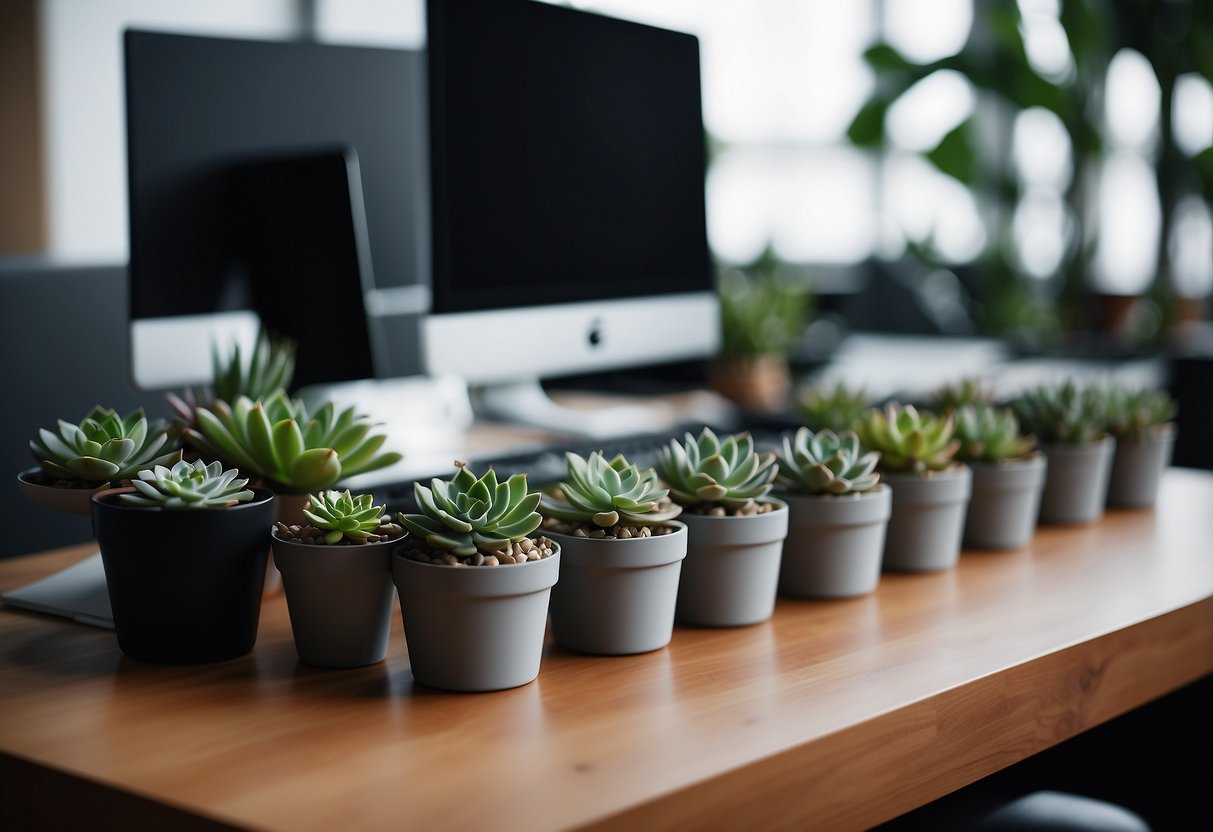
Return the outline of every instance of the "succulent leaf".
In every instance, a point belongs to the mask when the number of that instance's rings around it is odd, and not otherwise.
[[[360,494],[354,497],[348,489],[343,492],[332,490],[323,490],[309,496],[309,507],[303,511],[313,527],[325,531],[323,539],[328,544],[335,544],[344,539],[354,543],[364,543],[377,534],[381,524],[384,506],[374,506],[372,494]]]
[[[1074,445],[1097,441],[1104,436],[1107,413],[1107,397],[1102,389],[1094,385],[1081,387],[1070,380],[1061,384],[1043,385],[1026,390],[1011,404],[1023,432],[1034,434],[1040,442]]]
[[[867,492],[877,486],[880,475],[875,470],[880,457],[879,451],[861,452],[858,438],[853,430],[839,435],[828,429],[815,433],[806,427],[800,427],[792,438],[785,436],[779,460],[779,482],[790,491],[811,494],[846,494]]]
[[[1159,389],[1133,389],[1117,384],[1109,384],[1105,392],[1107,409],[1106,420],[1106,430],[1118,438],[1139,439],[1152,428],[1168,423],[1174,419],[1177,409],[1174,401],[1166,391]]]
[[[174,448],[164,449],[168,445],[167,426],[163,419],[148,420],[141,408],[121,418],[114,410],[95,406],[77,425],[57,419],[57,432],[41,428],[34,439],[29,442],[29,448],[45,473],[56,479],[94,483],[116,482],[131,479],[143,468],[173,463],[181,458],[181,450]]]
[[[568,479],[560,484],[557,495],[543,495],[539,505],[541,513],[545,516],[609,528],[623,522],[638,526],[650,526],[665,523],[681,513],[681,507],[671,503],[663,508],[661,502],[669,492],[659,486],[656,472],[652,468],[640,469],[620,455],[608,462],[600,452],[592,452],[586,460],[574,453],[566,453]]]
[[[891,402],[883,409],[872,408],[866,411],[854,430],[864,448],[880,453],[878,465],[883,471],[920,473],[944,470],[951,465],[960,445],[959,441],[953,438],[955,422],[951,414],[941,417],[929,411],[920,411],[912,405],[901,405]]]
[[[709,503],[737,509],[768,494],[778,471],[775,454],[756,454],[749,433],[729,437],[722,443],[710,428],[705,427],[697,438],[687,432],[684,443],[673,440],[660,453],[657,469],[669,488],[670,497],[683,507]]]
[[[139,472],[132,483],[139,493],[119,495],[120,502],[132,506],[180,509],[220,509],[253,499],[254,493],[246,487],[248,478],[236,479],[239,473],[236,469],[224,470],[218,461],[211,462],[178,460],[169,468],[159,464]]]
[[[450,480],[433,479],[429,487],[416,482],[414,491],[420,512],[415,514],[398,514],[397,519],[412,533],[425,540],[430,547],[460,556],[472,555],[479,551],[488,554],[501,552],[534,531],[541,524],[541,517],[535,510],[540,500],[540,494],[527,492],[525,475],[515,475],[505,483],[498,483],[492,468],[478,479],[465,465],[458,464],[458,470]]]
[[[1030,455],[1035,447],[1035,437],[1021,435],[1019,423],[1012,410],[995,408],[989,405],[965,405],[956,412],[956,435],[961,444],[956,457],[966,462],[995,462],[1008,459],[1021,459]]]

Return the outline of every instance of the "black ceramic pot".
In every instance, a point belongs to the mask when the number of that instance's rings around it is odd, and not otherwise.
[[[116,496],[131,489],[108,489],[95,495],[91,504],[94,533],[97,538],[104,565],[117,638],[123,652],[135,659],[162,664],[200,664],[234,658],[248,653],[255,643],[273,518],[274,495],[266,489],[254,489],[254,500],[229,509],[185,510],[150,509],[121,505]]]

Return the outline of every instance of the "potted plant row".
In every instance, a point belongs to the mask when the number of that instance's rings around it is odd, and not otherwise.
[[[561,547],[560,581],[552,588],[550,610],[553,638],[560,646],[587,653],[616,655],[646,652],[665,646],[671,639],[682,563],[687,553],[687,526],[675,519],[683,510],[668,498],[668,489],[659,488],[654,468],[639,469],[620,455],[609,461],[596,451],[586,459],[571,453],[566,455],[568,476],[552,494],[544,494],[540,504],[544,532]]]

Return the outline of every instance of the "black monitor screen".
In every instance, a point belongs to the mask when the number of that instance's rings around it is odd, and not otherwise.
[[[434,310],[444,312],[705,290],[712,284],[705,229],[704,190],[705,143],[702,122],[698,40],[693,36],[526,0],[432,0],[428,3],[434,251]]]

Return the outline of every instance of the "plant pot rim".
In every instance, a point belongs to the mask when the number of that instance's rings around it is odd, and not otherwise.
[[[767,518],[788,510],[788,504],[779,498],[765,498],[754,502],[761,503],[768,503],[774,505],[775,509],[769,512],[752,515],[714,515],[698,514],[687,512],[684,506],[684,513],[679,516],[679,521],[684,523],[687,518],[692,518],[696,521],[709,521],[713,522],[737,520],[743,521]]]
[[[890,485],[882,481],[871,489],[861,492],[852,492],[845,494],[838,494],[822,493],[812,494],[790,491],[783,491],[779,492],[780,499],[786,502],[788,499],[795,500],[808,500],[824,502],[840,501],[857,502],[861,500],[878,496],[884,492],[891,491]]]
[[[1111,433],[1105,433],[1101,438],[1087,442],[1078,443],[1050,442],[1039,442],[1039,448],[1046,456],[1067,455],[1087,455],[1101,453],[1115,445],[1117,440]]]
[[[1122,437],[1111,434],[1118,443],[1123,442],[1127,444],[1148,440],[1162,440],[1173,438],[1177,432],[1177,424],[1173,421],[1149,426],[1141,435],[1134,437],[1127,435]]]
[[[261,505],[274,499],[275,495],[272,490],[260,487],[252,488],[254,495],[253,499],[239,504],[218,509],[173,508],[124,505],[110,498],[127,493],[133,493],[137,490],[133,486],[100,489],[92,495],[90,502],[111,510],[130,512],[147,512],[152,511],[169,514],[180,513],[193,515],[208,512],[220,513],[239,510]]]
[[[31,467],[20,470],[17,475],[17,479],[28,485],[40,488],[52,489],[59,491],[97,491],[111,486],[109,482],[104,482],[90,487],[74,488],[66,488],[59,486],[49,485],[35,481],[33,477],[45,473],[40,466],[36,465]]]
[[[551,538],[559,538],[580,541],[591,541],[608,545],[617,543],[626,544],[637,542],[642,543],[647,540],[662,539],[684,533],[687,527],[685,523],[677,519],[673,519],[665,522],[651,525],[659,527],[675,527],[675,531],[670,535],[664,535],[644,537],[622,538],[601,538],[579,537],[575,535],[548,530],[544,530],[544,536]]]
[[[1047,458],[1045,453],[1038,448],[1032,451],[1028,456],[1008,458],[996,460],[983,460],[969,461],[965,463],[971,468],[1021,467],[1042,462]]]
[[[936,479],[950,478],[963,475],[966,469],[972,469],[966,462],[954,462],[944,469],[937,471],[924,471],[920,472],[908,471],[891,471],[880,469],[882,480],[887,483],[890,478],[905,480],[912,480],[926,481]]]
[[[407,544],[410,535],[406,534],[402,539],[392,541],[398,545],[392,553],[393,562],[398,559],[403,562],[418,567],[431,567],[436,569],[457,570],[470,570],[474,572],[501,570],[501,569],[522,568],[536,564],[541,564],[559,557],[560,552],[558,542],[554,541],[558,548],[551,556],[533,561],[529,560],[523,563],[498,564],[493,566],[469,566],[465,565],[455,566],[445,563],[425,563],[410,557],[400,550]]]
[[[271,536],[274,542],[313,549],[338,550],[348,549],[353,550],[365,549],[373,546],[398,545],[404,542],[408,533],[386,540],[360,544],[344,544],[340,543],[330,544],[318,544],[284,538],[280,536],[278,528],[274,525],[271,529]]]

